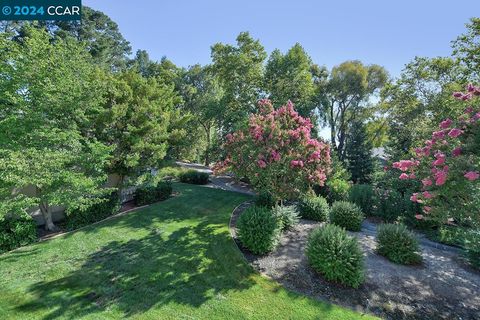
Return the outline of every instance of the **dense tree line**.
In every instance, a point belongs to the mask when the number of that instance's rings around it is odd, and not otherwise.
[[[116,187],[123,188],[125,177],[139,178],[151,169],[160,167],[165,159],[183,159],[209,164],[222,158],[221,144],[228,133],[244,128],[259,99],[268,98],[279,106],[291,100],[301,115],[314,121],[313,136],[323,126],[328,126],[331,132],[330,143],[337,156],[349,169],[355,182],[367,182],[372,169],[370,154],[372,146],[388,146],[392,157],[404,155],[439,119],[459,114],[462,106],[447,95],[469,81],[478,80],[479,19],[472,19],[467,32],[454,42],[452,57],[438,58],[417,58],[407,65],[398,80],[391,80],[386,70],[377,64],[366,65],[359,61],[347,61],[329,70],[314,63],[302,46],[298,43],[284,53],[276,49],[268,56],[260,41],[245,32],[239,34],[234,45],[218,43],[211,47],[212,64],[179,67],[165,57],[153,62],[146,51],[140,50],[131,58],[131,46],[119,31],[117,24],[101,12],[84,7],[82,22],[3,22],[0,26],[0,148],[0,216],[13,212],[22,212],[33,205],[39,206],[47,222],[47,228],[53,229],[50,207],[54,205],[86,206],[94,202],[97,195],[110,191],[102,187],[108,174],[117,174],[122,182]],[[36,193],[27,197],[21,190],[27,186],[34,186]]]

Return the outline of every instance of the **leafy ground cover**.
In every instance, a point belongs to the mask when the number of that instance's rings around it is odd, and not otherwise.
[[[174,188],[179,194],[175,197],[148,207],[51,240],[28,246],[0,256],[0,315],[7,319],[53,319],[62,318],[107,319],[127,317],[141,319],[343,319],[368,318],[349,310],[302,296],[288,291],[278,284],[259,275],[246,263],[230,237],[228,226],[230,215],[235,206],[248,199],[248,195],[189,185],[175,184]]]

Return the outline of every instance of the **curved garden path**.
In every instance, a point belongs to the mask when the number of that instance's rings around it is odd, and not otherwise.
[[[275,251],[265,256],[256,256],[243,249],[244,256],[256,270],[280,283],[287,288],[318,299],[345,306],[360,312],[370,313],[389,319],[480,319],[480,273],[470,268],[464,261],[456,248],[440,245],[425,239],[420,239],[423,261],[421,266],[404,266],[395,264],[375,253],[376,243],[375,239],[376,229],[374,224],[365,221],[361,232],[351,234],[358,238],[364,252],[366,275],[365,283],[358,289],[348,288],[328,282],[309,267],[304,252],[309,232],[322,224],[317,222],[302,219],[295,228],[283,234],[279,245]],[[231,221],[231,233],[241,249],[241,245],[236,238],[235,226],[238,217],[249,204],[244,204],[234,212]]]

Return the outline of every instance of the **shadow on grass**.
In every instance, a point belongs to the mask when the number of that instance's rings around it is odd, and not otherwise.
[[[153,307],[173,303],[198,307],[208,300],[231,290],[243,290],[249,288],[254,282],[247,276],[252,272],[235,253],[228,233],[206,222],[201,222],[197,225],[180,228],[168,235],[162,235],[160,230],[152,231],[146,237],[125,242],[112,241],[87,257],[81,267],[60,279],[48,282],[39,282],[29,288],[29,292],[35,295],[36,299],[17,308],[21,312],[47,311],[46,319],[52,319],[62,316],[73,318],[97,313],[107,309],[117,309],[127,316],[143,313]]]

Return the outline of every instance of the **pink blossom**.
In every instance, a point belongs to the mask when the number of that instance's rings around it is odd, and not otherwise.
[[[452,152],[452,156],[455,157],[459,156],[460,155],[462,150],[461,147],[456,147]]]
[[[275,150],[274,149],[271,153],[271,155],[274,162],[275,160],[275,162],[280,160],[281,158],[280,154]]]
[[[416,214],[415,217],[417,220],[421,220],[425,217],[421,214]]]
[[[453,121],[451,119],[447,119],[443,121],[440,124],[440,128],[445,129],[449,128]]]
[[[423,211],[428,214],[431,210],[432,208],[429,206],[425,206],[424,208],[423,206]]]
[[[445,136],[445,131],[443,130],[439,130],[441,131],[437,131],[433,132],[432,137],[437,140],[443,139]]]
[[[463,131],[457,128],[454,128],[449,131],[448,136],[453,137],[451,138],[456,138],[462,134],[463,132]]]
[[[466,88],[468,92],[473,92],[477,89],[476,88],[473,84],[469,83],[471,84],[468,84]]]
[[[470,171],[468,172],[463,176],[466,178],[470,181],[472,181],[477,180],[480,176],[480,174],[478,172]]]
[[[472,113],[474,111],[473,107],[470,106],[466,108],[464,112],[466,114]]]
[[[409,179],[416,179],[416,177],[415,173],[410,173],[412,174],[409,174],[408,178],[409,176]]]
[[[454,92],[453,95],[453,97],[458,98],[459,98],[463,97],[463,93],[461,92]]]
[[[265,168],[267,165],[265,161],[263,160],[258,160],[257,163],[260,168]]]
[[[433,183],[431,179],[427,178],[422,180],[422,184],[426,187],[431,186]]]
[[[414,202],[418,202],[419,200],[417,196],[418,196],[418,193],[413,193],[411,197],[410,198],[411,201]]]
[[[399,179],[404,180],[408,179],[409,177],[406,173],[402,173],[399,177]]]
[[[422,194],[425,199],[431,199],[433,196],[430,192],[426,191],[425,190]]]
[[[435,184],[438,186],[445,184],[447,176],[447,173],[443,171],[438,171],[436,175],[436,180]]]

